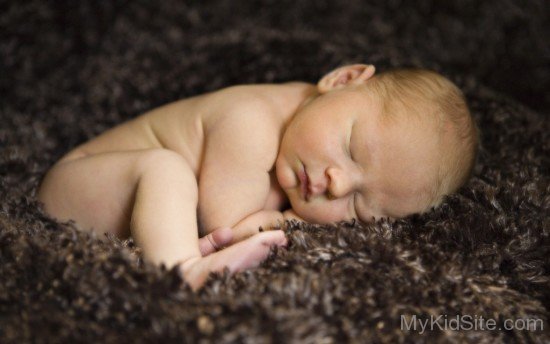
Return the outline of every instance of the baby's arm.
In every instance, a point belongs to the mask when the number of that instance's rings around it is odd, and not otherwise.
[[[196,212],[198,197],[195,177],[186,161],[177,157],[171,161],[164,160],[164,166],[158,161],[151,161],[149,169],[153,173],[145,184],[145,175],[141,175],[136,194],[136,199],[132,216],[131,231],[138,245],[142,247],[147,257],[155,262],[164,262],[170,266],[181,263],[180,267],[188,283],[195,289],[201,286],[210,272],[217,271],[227,268],[232,272],[243,270],[257,265],[266,258],[272,245],[286,245],[286,239],[282,231],[258,234],[232,246],[204,257],[204,247],[197,238],[197,229]],[[227,239],[227,234],[223,234],[224,227],[212,233],[207,239],[217,239],[222,242]],[[212,240],[212,247],[218,245]]]
[[[278,137],[274,133],[273,124],[269,122],[269,117],[262,113],[262,104],[255,104],[251,101],[244,106],[238,107],[238,112],[228,113],[219,119],[212,127],[206,128],[205,145],[205,152],[200,173],[199,186],[199,211],[200,221],[206,233],[222,227],[230,227],[236,230],[239,223],[243,222],[236,236],[236,241],[250,235],[243,232],[247,218],[263,210],[269,192],[270,182],[269,171],[274,163],[278,148]],[[264,215],[259,214],[254,216],[258,222],[265,226]],[[255,227],[256,234],[259,229]]]
[[[233,272],[258,265],[269,253],[270,245],[284,245],[286,240],[282,231],[261,233],[221,251],[202,257],[199,245],[196,216],[197,194],[196,179],[189,165],[181,156],[171,151],[162,149],[121,152],[108,152],[65,161],[54,166],[48,173],[43,181],[38,194],[40,201],[44,202],[46,211],[60,220],[74,219],[82,229],[93,228],[99,235],[108,232],[122,236],[130,223],[131,233],[147,260],[158,264],[163,262],[170,267],[180,263],[186,281],[195,288],[201,286],[210,271],[219,271],[227,267]],[[216,240],[216,231],[212,235]]]
[[[265,210],[259,211],[248,216],[233,227],[233,242],[238,242],[257,233],[260,226],[265,230],[280,229],[286,220],[296,220],[302,222],[306,222],[296,214],[291,208],[283,212],[272,210]]]
[[[279,229],[284,221],[283,213],[273,210],[261,210],[246,217],[233,227],[233,242],[238,242],[257,233],[260,227],[265,230]]]

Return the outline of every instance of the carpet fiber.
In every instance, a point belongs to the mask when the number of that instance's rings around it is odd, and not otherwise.
[[[158,2],[98,1],[17,1],[0,4],[0,292],[0,339],[1,343],[44,342],[242,342],[253,343],[430,342],[550,342],[549,162],[550,48],[549,14],[546,1],[473,1],[299,1],[216,1],[184,2],[167,0]],[[234,84],[315,80],[336,66],[356,62],[374,63],[381,71],[398,65],[431,68],[451,78],[463,89],[482,134],[481,151],[472,181],[435,211],[391,223],[381,222],[366,226],[347,222],[329,227],[288,223],[289,248],[277,251],[258,269],[232,275],[214,274],[200,292],[194,295],[175,273],[144,264],[132,242],[104,241],[47,217],[36,200],[36,189],[44,173],[65,151],[113,126],[161,104]],[[425,331],[401,329],[402,319],[428,319],[439,316],[493,319],[502,328],[507,320],[539,320],[537,330],[508,329],[498,330]]]

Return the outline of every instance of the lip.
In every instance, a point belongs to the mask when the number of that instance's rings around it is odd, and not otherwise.
[[[305,165],[302,165],[302,169],[298,172],[298,177],[300,181],[300,189],[302,198],[307,201],[308,196],[309,182],[309,178],[305,169]]]

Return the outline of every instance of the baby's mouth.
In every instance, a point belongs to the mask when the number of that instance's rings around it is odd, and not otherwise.
[[[302,165],[302,169],[299,171],[298,175],[300,182],[300,189],[302,198],[307,201],[308,199],[309,179],[309,178],[306,171],[305,172],[305,167],[306,166]]]

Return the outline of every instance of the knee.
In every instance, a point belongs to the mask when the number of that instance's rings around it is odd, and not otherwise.
[[[179,154],[173,151],[168,149],[159,148],[157,149],[152,149],[148,150],[141,155],[138,161],[138,170],[143,172],[152,170],[165,171],[168,169],[188,169],[189,167],[187,161]]]
[[[159,178],[167,180],[180,181],[184,183],[188,189],[196,190],[197,186],[196,177],[189,164],[185,158],[179,154],[171,150],[165,149],[152,149],[143,153],[138,162],[137,170],[140,176],[149,175],[155,178]]]

